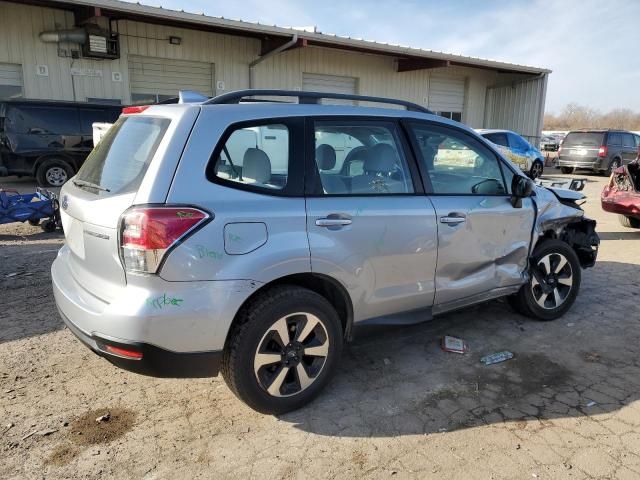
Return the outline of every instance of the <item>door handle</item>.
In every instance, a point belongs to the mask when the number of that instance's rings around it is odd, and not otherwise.
[[[453,226],[458,224],[463,223],[467,220],[466,219],[465,215],[461,214],[454,213],[450,213],[450,214],[446,216],[442,216],[440,219],[440,222],[446,224]]]
[[[338,227],[351,225],[353,220],[344,218],[320,218],[315,221],[315,225],[322,227]]]

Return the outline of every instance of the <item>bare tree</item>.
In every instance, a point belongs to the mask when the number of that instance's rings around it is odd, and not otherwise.
[[[640,114],[627,109],[614,109],[604,114],[594,109],[574,103],[568,103],[558,115],[550,114],[545,114],[544,121],[544,130],[566,130],[584,128],[612,128],[630,130],[640,130]]]

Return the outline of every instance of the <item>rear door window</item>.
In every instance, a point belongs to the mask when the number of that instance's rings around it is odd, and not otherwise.
[[[338,120],[314,121],[314,146],[316,170],[314,174],[321,185],[314,190],[321,191],[323,195],[376,195],[409,194],[414,192],[413,182],[396,123],[384,121]]]
[[[158,147],[170,123],[170,119],[144,116],[121,117],[96,146],[88,157],[74,179],[96,185],[109,190],[108,192],[97,188],[83,187],[92,192],[101,195],[125,193],[137,190]]]
[[[529,145],[528,144],[524,139],[517,135],[512,133],[509,133],[508,138],[509,136],[509,141],[512,148],[516,150],[525,151],[529,149]]]
[[[609,136],[608,140],[608,144],[612,146],[620,146],[622,143],[622,134],[618,133],[610,133]]]

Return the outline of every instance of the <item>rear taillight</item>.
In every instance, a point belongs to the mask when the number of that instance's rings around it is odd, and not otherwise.
[[[132,106],[124,107],[122,110],[122,114],[134,114],[141,113],[148,109],[150,105],[142,105],[140,106]]]
[[[603,145],[599,147],[598,153],[598,157],[606,157],[608,153],[608,151],[607,146]]]
[[[122,217],[119,232],[121,257],[125,270],[132,272],[156,273],[168,250],[210,217],[207,213],[199,209],[191,207],[137,207],[127,211]]]

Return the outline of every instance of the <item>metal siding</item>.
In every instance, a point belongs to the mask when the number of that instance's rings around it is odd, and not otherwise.
[[[0,63],[0,85],[19,86],[23,87],[22,69],[21,65],[17,64]]]
[[[543,76],[531,79],[520,79],[516,76],[498,77],[497,84],[507,83],[506,85],[490,88],[487,94],[487,107],[484,128],[496,128],[513,130],[526,138],[533,144],[537,145],[541,134],[546,93],[547,74]]]
[[[209,63],[130,55],[129,59],[130,93],[151,93],[169,95],[175,95],[179,89],[187,89],[196,91],[206,95],[213,95],[213,65]]]
[[[57,56],[57,44],[45,44],[37,37],[41,31],[74,27],[74,17],[70,11],[0,1],[0,62],[23,65],[25,97],[84,101],[87,97],[120,99],[124,103],[130,102],[129,56],[146,56],[215,64],[214,91],[218,80],[224,82],[226,91],[247,88],[249,83],[249,63],[258,57],[261,43],[257,39],[123,20],[116,22],[120,38],[121,59],[115,60],[72,59]],[[303,89],[303,72],[357,78],[357,89],[360,94],[400,98],[428,106],[430,94],[429,89],[430,81],[436,95],[439,77],[452,78],[458,84],[466,79],[463,101],[463,121],[472,127],[493,126],[496,119],[503,125],[511,125],[506,112],[498,115],[500,108],[504,109],[504,92],[487,91],[487,86],[499,83],[497,71],[464,67],[450,67],[397,73],[395,60],[387,56],[357,53],[318,47],[304,47],[284,52],[256,65],[254,87]],[[518,123],[524,130],[529,129],[531,113],[540,124],[544,99],[545,90],[543,85],[539,90],[527,91],[519,102],[528,106]],[[102,77],[70,76],[71,68],[101,70]],[[38,63],[49,66],[49,77],[37,77],[34,72]],[[168,36],[182,37],[182,45],[169,45]],[[112,72],[120,72],[122,82],[112,81]],[[98,22],[105,26],[106,19],[99,17]],[[61,48],[79,47],[62,43]],[[459,95],[453,104],[459,108]]]

